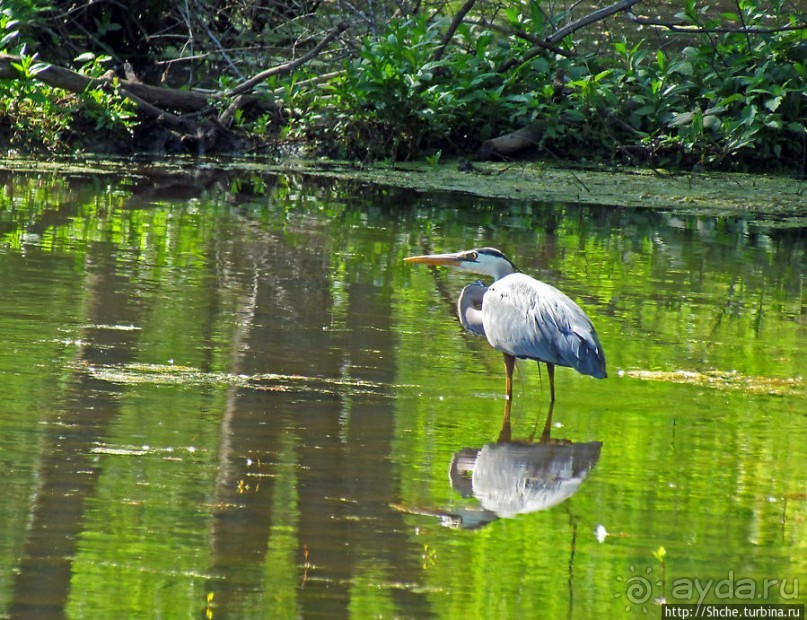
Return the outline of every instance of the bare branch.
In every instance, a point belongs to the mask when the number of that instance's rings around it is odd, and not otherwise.
[[[439,46],[433,56],[433,61],[438,62],[442,57],[446,48],[450,42],[459,26],[462,22],[464,18],[474,5],[477,0],[466,0],[451,22],[442,39]]]
[[[224,59],[233,71],[238,77],[243,79],[244,77],[236,65],[227,53],[220,41],[215,35],[205,22],[205,21],[194,14],[193,16],[200,25],[203,28],[210,39],[218,49]],[[190,22],[191,16],[188,12],[188,19]],[[198,3],[195,2],[196,6],[198,10]],[[189,11],[189,10],[186,3],[186,10]]]
[[[289,73],[306,63],[318,55],[329,43],[343,32],[349,27],[349,23],[343,22],[336,26],[311,50],[306,54],[295,60],[274,67],[261,72],[230,90],[228,95],[237,95],[246,93],[252,90],[256,86],[270,77],[276,75]]]
[[[324,73],[308,79],[299,81],[294,84],[295,88],[298,88],[314,86],[322,82],[326,82],[335,78],[340,75],[344,74],[344,69],[332,72]],[[279,87],[270,92],[275,96],[281,96],[285,91],[285,87]]]
[[[642,0],[621,0],[621,1],[599,10],[593,12],[577,20],[558,30],[551,36],[544,40],[516,31],[506,31],[506,33],[523,38],[533,43],[534,47],[518,58],[512,58],[501,65],[497,70],[501,73],[507,71],[516,65],[526,62],[544,51],[548,51],[568,57],[576,55],[571,52],[558,47],[557,44],[570,34],[589,25],[622,11],[625,11]],[[504,31],[504,29],[482,22],[489,27]]]
[[[788,25],[773,27],[760,27],[754,26],[738,27],[725,27],[705,28],[690,24],[684,20],[666,21],[638,15],[629,10],[625,12],[627,18],[632,22],[641,25],[662,28],[674,33],[693,34],[719,34],[742,33],[750,35],[755,34],[775,34],[780,32],[795,31],[807,29],[807,23],[795,25]]]
[[[479,20],[465,20],[465,23],[480,26],[500,32],[508,36],[513,36],[532,43],[535,47],[540,49],[535,52],[536,54],[542,50],[546,50],[565,57],[573,57],[577,55],[573,52],[549,43],[539,37],[521,30],[517,30],[513,28],[496,24],[483,18]],[[516,61],[511,64],[505,63],[505,65],[509,65],[505,69],[499,68],[500,72],[509,68],[521,61]],[[530,57],[535,56],[533,53]],[[534,50],[530,50],[528,54]]]
[[[567,36],[591,24],[606,18],[619,12],[625,11],[642,0],[619,0],[621,1],[593,12],[556,31],[552,36],[547,39],[547,43],[554,44],[559,43]]]

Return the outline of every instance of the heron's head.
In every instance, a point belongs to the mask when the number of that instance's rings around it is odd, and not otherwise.
[[[405,261],[410,263],[449,266],[474,273],[488,275],[497,279],[518,271],[515,265],[501,252],[494,248],[477,248],[450,254],[437,254],[405,257]]]

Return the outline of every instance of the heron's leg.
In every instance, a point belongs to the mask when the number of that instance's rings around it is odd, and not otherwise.
[[[511,424],[510,419],[511,403],[511,399],[505,399],[504,414],[502,424],[497,442],[509,442],[511,439]]]
[[[513,371],[515,364],[516,358],[505,353],[503,354],[506,373],[506,398],[509,402],[512,398],[512,379]]]
[[[510,415],[512,400],[512,378],[515,361],[515,357],[503,353],[506,373],[506,395],[504,415],[498,441],[503,442],[510,441],[511,434]]]
[[[550,392],[551,398],[550,402],[554,404],[555,400],[554,377],[555,365],[551,363],[547,363],[547,372],[549,380],[550,388]]]
[[[554,403],[550,403],[542,434],[539,441],[543,443],[550,441],[551,428]],[[536,418],[535,425],[531,434],[529,437],[529,443],[533,443],[538,427],[538,423],[540,418]]]
[[[550,440],[551,426],[552,422],[552,418],[554,406],[554,401],[552,401],[549,406],[548,414],[545,423],[540,442],[546,442]]]

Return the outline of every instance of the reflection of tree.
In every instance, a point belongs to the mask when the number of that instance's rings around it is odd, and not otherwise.
[[[353,396],[347,390],[319,393],[262,392],[232,387],[222,425],[219,474],[216,487],[216,510],[212,533],[213,572],[217,577],[207,587],[216,594],[217,612],[223,616],[244,617],[260,607],[253,597],[276,590],[278,575],[296,575],[285,595],[296,614],[311,615],[326,601],[345,609],[354,594],[350,589],[365,580],[416,580],[418,564],[401,563],[387,529],[365,528],[360,524],[387,522],[390,516],[386,503],[377,497],[378,486],[393,488],[393,471],[388,458],[395,417],[379,414],[389,406],[385,394]],[[334,283],[334,250],[327,230],[302,224],[286,228],[283,235],[257,231],[232,254],[242,257],[232,271],[243,275],[235,287],[241,299],[239,315],[242,326],[233,344],[233,372],[250,375],[264,373],[300,374],[391,384],[396,376],[394,363],[378,364],[378,358],[395,350],[389,298],[374,281],[375,270],[360,278],[358,270],[339,270],[338,283]],[[409,609],[425,609],[426,601],[418,594],[403,590],[388,594]],[[370,264],[380,258],[373,249],[353,240],[350,251]],[[285,572],[274,564],[285,561]],[[375,586],[373,596],[385,596]],[[401,546],[407,541],[401,532]]]
[[[189,227],[176,229],[172,248],[160,234],[154,212],[137,209],[159,196],[164,201],[170,188],[181,188],[178,195],[186,199],[199,196],[203,188],[194,175],[174,175],[163,185],[154,177],[145,192],[138,194],[115,187],[102,187],[70,177],[17,177],[0,195],[0,212],[8,210],[0,233],[9,246],[19,251],[32,238],[36,247],[25,255],[9,254],[6,260],[18,263],[15,281],[28,281],[32,286],[21,306],[53,311],[61,331],[76,330],[72,343],[76,351],[66,368],[54,369],[60,374],[57,395],[43,421],[47,422],[35,455],[36,487],[27,518],[28,522],[8,608],[12,617],[63,617],[69,604],[81,537],[88,535],[87,501],[97,497],[98,485],[107,465],[95,452],[108,441],[112,426],[120,419],[125,388],[99,379],[85,368],[122,365],[132,362],[142,350],[143,327],[149,327],[152,316],[159,316],[163,296],[144,293],[140,277],[132,277],[131,265],[158,271],[199,240],[198,232]],[[36,300],[37,291],[47,293],[51,308],[44,299]],[[19,348],[27,353],[32,343],[24,341]],[[70,275],[66,280],[50,279],[51,270],[61,278]],[[59,298],[59,287],[65,287],[65,298]],[[129,198],[129,210],[120,208]],[[81,271],[75,269],[76,261],[81,260]],[[40,360],[31,366],[43,366]]]
[[[133,330],[109,329],[113,326],[137,323],[140,309],[134,304],[126,278],[116,272],[114,254],[89,252],[86,257],[83,278],[72,285],[82,292],[81,315],[74,318],[86,325],[74,364],[75,370],[63,387],[58,415],[51,420],[44,432],[36,466],[36,487],[28,518],[28,525],[20,562],[15,573],[12,598],[9,607],[10,618],[62,618],[71,588],[72,566],[81,533],[86,500],[94,495],[100,472],[92,449],[106,439],[110,425],[119,413],[121,388],[96,379],[80,370],[82,366],[104,363],[124,363],[133,359],[137,335]],[[32,278],[42,277],[38,272]]]
[[[351,380],[390,384],[396,375],[388,277],[378,282],[384,264],[397,264],[390,228],[367,240],[346,238],[343,250],[372,268],[345,267],[331,243],[342,236],[338,221],[326,227],[320,215],[306,216],[299,200],[301,188],[283,184],[275,194],[273,222],[265,225],[266,201],[242,191],[205,203],[204,213],[189,217],[192,206],[153,207],[151,203],[170,192],[180,201],[199,197],[205,186],[215,189],[219,179],[194,188],[193,178],[167,179],[127,194],[94,220],[95,197],[82,204],[71,189],[48,203],[28,202],[29,211],[18,221],[35,231],[56,231],[67,253],[93,245],[84,260],[88,275],[73,288],[83,292],[79,325],[137,325],[137,329],[85,329],[58,423],[48,429],[37,468],[40,485],[14,587],[13,617],[60,615],[68,605],[72,582],[93,586],[121,570],[138,574],[128,593],[157,587],[167,561],[180,573],[191,558],[151,557],[100,529],[109,527],[156,538],[149,546],[168,549],[177,525],[164,520],[149,534],[128,519],[159,520],[160,508],[147,500],[132,511],[99,501],[88,517],[85,502],[96,495],[99,479],[122,496],[187,498],[192,482],[142,481],[139,489],[122,473],[141,470],[133,457],[98,457],[92,449],[110,444],[110,423],[133,413],[120,405],[142,392],[138,387],[107,383],[82,368],[125,365],[133,361],[167,360],[177,354],[203,372],[295,374],[343,380],[348,387],[308,392],[229,388],[225,396],[205,387],[198,401],[222,410],[200,419],[180,411],[159,423],[170,437],[187,427],[189,437],[214,433],[208,421],[219,421],[217,478],[211,484],[212,519],[209,533],[212,609],[225,617],[253,617],[256,610],[284,609],[296,615],[329,601],[344,609],[354,593],[351,584],[367,583],[371,594],[428,616],[427,601],[415,592],[378,590],[374,580],[415,580],[419,564],[400,561],[398,548],[407,543],[399,522],[400,546],[387,540],[389,509],[376,490],[395,486],[389,455],[395,417],[378,413],[389,407],[389,396],[379,388],[373,396],[350,387]],[[357,211],[345,212],[334,192],[327,208],[343,216],[348,230]],[[171,506],[183,519],[199,506]],[[100,542],[86,549],[76,547],[83,536]],[[363,528],[356,524],[383,522],[384,528]],[[105,610],[100,588],[93,604]],[[277,217],[287,208],[291,214],[285,223]],[[142,438],[158,429],[142,428]],[[18,239],[17,228],[5,232]],[[149,459],[147,449],[136,458]],[[76,602],[85,601],[75,589]]]

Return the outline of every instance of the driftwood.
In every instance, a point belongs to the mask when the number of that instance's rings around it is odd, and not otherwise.
[[[544,132],[544,125],[541,123],[534,123],[510,133],[491,139],[485,141],[481,146],[479,152],[480,158],[485,160],[505,158],[517,152],[537,145]]]
[[[132,76],[120,80],[110,71],[104,77],[93,78],[56,65],[43,64],[33,77],[46,85],[74,93],[79,93],[98,88],[116,88],[133,103],[138,114],[179,134],[180,140],[188,146],[194,146],[198,155],[207,152],[222,134],[226,135],[226,128],[216,120],[200,120],[186,114],[196,115],[207,109],[214,110],[211,104],[221,99],[220,95],[152,86],[141,82]],[[21,79],[20,73],[14,65],[19,64],[21,59],[17,56],[0,54],[0,79]]]

